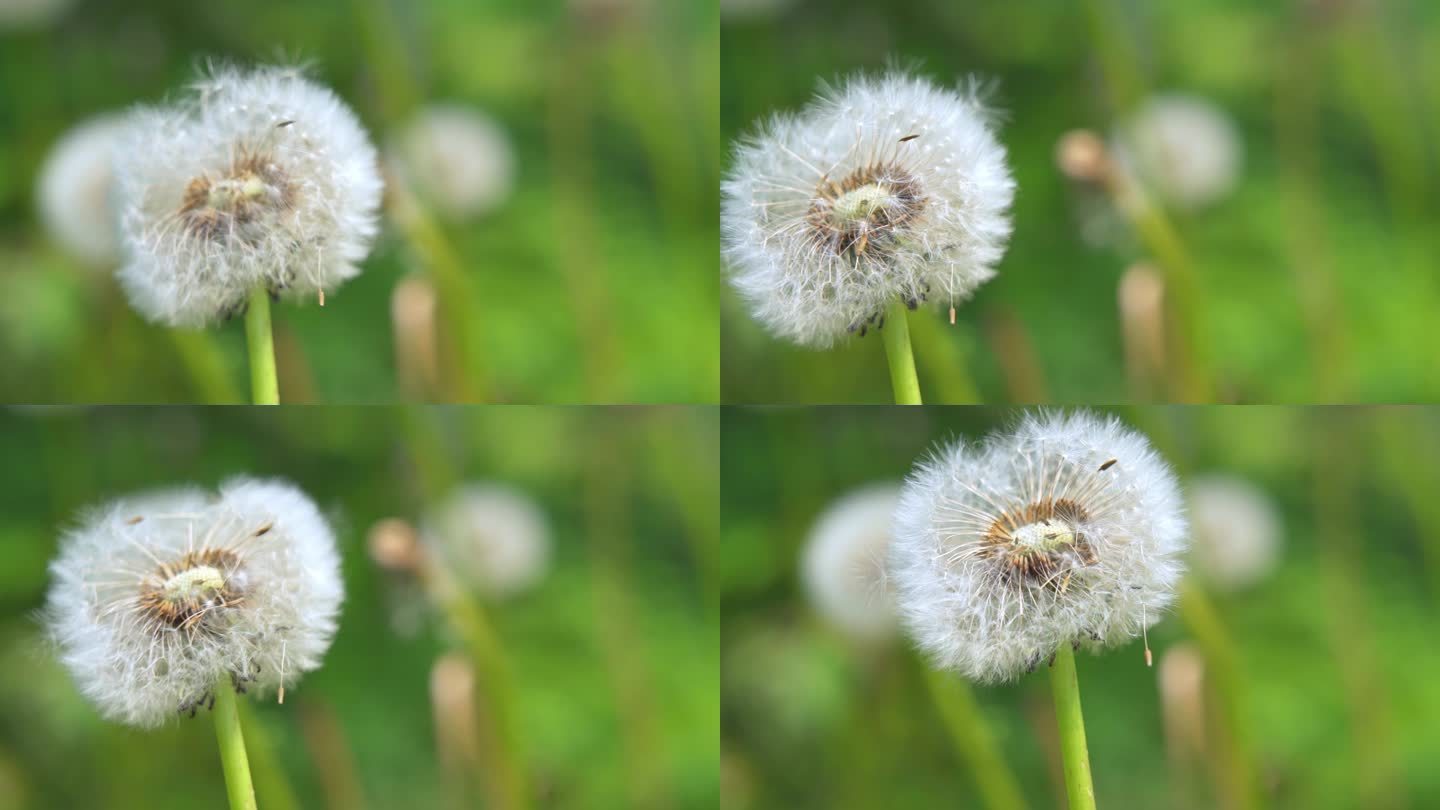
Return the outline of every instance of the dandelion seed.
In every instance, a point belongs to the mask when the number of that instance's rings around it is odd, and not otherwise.
[[[472,484],[457,491],[429,512],[421,523],[421,537],[435,559],[462,582],[493,598],[505,598],[534,585],[547,571],[550,553],[550,531],[543,512],[530,498],[508,487],[492,484]]]
[[[890,572],[902,620],[919,645],[941,666],[983,683],[1012,679],[1050,658],[1061,645],[1112,646],[1144,633],[1172,601],[1186,539],[1186,526],[1175,476],[1144,438],[1116,422],[1084,413],[1028,415],[1013,433],[993,435],[980,445],[950,444],[916,466],[903,491],[890,558]]]
[[[946,307],[965,300],[993,275],[1012,228],[1008,211],[1016,188],[993,130],[994,116],[982,103],[976,84],[954,91],[897,71],[878,77],[856,76],[825,90],[801,113],[776,115],[736,149],[734,164],[723,185],[722,226],[724,253],[733,284],[749,303],[755,317],[774,333],[805,346],[823,348],[846,336],[878,328],[886,307],[898,300],[913,308],[932,298]]]
[[[892,597],[885,573],[885,561],[900,491],[898,485],[878,484],[859,489],[836,500],[817,518],[803,549],[802,575],[807,594],[818,612],[831,624],[860,641],[882,640],[892,635],[897,625]]]
[[[479,111],[465,106],[441,104],[426,107],[407,123],[386,146],[386,162],[393,172],[445,216],[456,219],[474,217],[495,209],[510,196],[514,184],[515,160],[509,139],[497,123]]]
[[[1223,589],[1239,589],[1255,584],[1273,571],[1279,559],[1281,542],[1281,520],[1273,501],[1252,483],[1232,476],[1213,475],[1196,479],[1189,488],[1189,500],[1193,525],[1193,560],[1198,574],[1211,583]]]
[[[213,498],[200,490],[176,490],[121,499],[87,515],[82,524],[62,537],[60,553],[50,566],[53,580],[47,599],[46,622],[63,661],[81,690],[108,719],[140,727],[155,727],[177,713],[190,713],[213,700],[213,688],[226,675],[244,690],[281,690],[294,684],[299,675],[317,668],[333,637],[343,592],[334,535],[312,502],[302,492],[283,482],[237,479],[224,484]]]
[[[147,319],[170,326],[201,326],[239,313],[256,287],[298,299],[317,298],[357,274],[375,234],[381,184],[375,151],[355,116],[333,92],[304,78],[299,70],[271,67],[246,72],[228,68],[215,69],[194,84],[190,95],[171,107],[137,109],[130,117],[129,133],[116,164],[121,240],[126,259],[119,277],[133,305]]]
[[[1206,99],[1170,93],[1152,98],[1118,129],[1113,138],[1115,158],[1167,202],[1183,208],[1194,209],[1206,206],[1229,194],[1239,180],[1244,149],[1237,128],[1227,113]]]

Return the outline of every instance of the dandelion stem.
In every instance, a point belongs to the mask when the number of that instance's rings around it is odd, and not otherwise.
[[[231,810],[256,810],[257,806],[251,778],[250,768],[238,714],[236,694],[228,674],[216,684],[214,691],[215,700],[213,709],[216,731]]]
[[[992,810],[1014,810],[1026,806],[1015,776],[1006,763],[976,703],[973,692],[966,682],[926,667],[925,674],[930,693],[939,711],[956,751],[970,768],[984,806]]]
[[[271,323],[269,292],[262,286],[257,286],[251,292],[245,317],[247,344],[251,375],[252,397],[254,404],[269,405],[279,404],[279,398],[273,335]]]
[[[1062,643],[1056,653],[1051,670],[1052,687],[1060,740],[1070,810],[1092,810],[1096,807],[1078,684],[1072,647],[1067,643]]]
[[[885,347],[896,404],[923,404],[916,372],[908,327],[907,307],[897,298],[888,306],[884,316],[886,328],[881,329],[883,341]]]

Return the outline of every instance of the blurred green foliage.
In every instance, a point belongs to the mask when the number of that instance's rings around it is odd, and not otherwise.
[[[1432,409],[1382,408],[1136,407],[1116,413],[1149,436],[1185,481],[1197,474],[1221,472],[1245,478],[1270,494],[1284,518],[1283,560],[1270,577],[1243,591],[1210,594],[1239,656],[1241,722],[1268,805],[1293,808],[1426,807],[1440,803],[1440,778],[1432,764],[1440,743],[1440,691],[1431,675],[1440,662],[1434,631],[1440,592],[1440,518],[1433,494],[1440,488],[1440,414]],[[723,418],[722,791],[730,808],[979,806],[971,774],[952,746],[923,679],[923,664],[903,640],[881,647],[857,647],[815,615],[798,583],[797,559],[812,521],[833,500],[866,483],[897,481],[938,441],[958,437],[977,439],[1015,417],[1003,408],[835,407],[803,409],[728,409]],[[1157,690],[1157,669],[1146,669],[1139,641],[1077,662],[1098,804],[1110,808],[1208,808],[1228,805],[1223,759],[1189,760],[1168,745]],[[975,688],[975,695],[1032,807],[1064,806],[1047,673],[1038,672],[1005,686]],[[1148,633],[1158,665],[1170,648],[1193,638],[1185,614],[1177,609]],[[1223,726],[1206,719],[1207,756],[1224,747]]]
[[[88,506],[146,488],[186,482],[210,487],[233,475],[279,476],[294,481],[332,515],[342,551],[346,596],[338,635],[321,668],[301,679],[283,704],[248,702],[304,808],[445,808],[429,695],[430,670],[438,655],[457,644],[443,621],[371,564],[364,537],[373,522],[394,515],[412,521],[457,481],[505,482],[535,498],[550,520],[555,545],[551,571],[534,589],[488,607],[517,685],[517,726],[538,807],[711,807],[718,791],[718,614],[713,575],[718,539],[718,415],[712,410],[665,408],[548,408],[516,406],[480,409],[310,408],[110,408],[0,412],[0,456],[11,461],[0,501],[0,808],[183,808],[224,806],[224,790],[210,717],[201,715],[147,733],[107,723],[85,702],[43,641],[38,616],[58,535]],[[428,616],[417,635],[405,638],[392,629],[397,610]],[[276,806],[257,772],[262,807]]]
[[[992,102],[1005,114],[1000,133],[1018,182],[1013,237],[997,276],[960,309],[957,327],[944,325],[944,312],[911,317],[922,389],[931,402],[959,401],[945,388],[957,357],[967,358],[984,402],[1094,402],[1150,398],[1128,385],[1116,304],[1116,284],[1128,264],[1151,255],[1127,228],[1099,246],[1082,241],[1082,222],[1115,217],[1105,196],[1079,189],[1057,171],[1055,145],[1064,132],[1084,126],[1105,135],[1151,92],[1179,91],[1207,98],[1231,113],[1242,133],[1246,159],[1238,190],[1206,210],[1174,218],[1199,275],[1198,320],[1219,401],[1262,402],[1427,401],[1440,395],[1431,315],[1440,305],[1440,151],[1440,5],[1424,2],[1197,0],[1161,3],[1101,0],[1057,4],[1048,0],[954,3],[911,0],[881,4],[795,0],[773,17],[751,16],[722,24],[721,130],[728,145],[771,112],[801,108],[821,81],[897,63],[944,82],[970,73],[999,80]],[[795,348],[764,333],[732,290],[722,293],[723,400],[734,403],[891,401],[880,340],[860,339],[825,353]]]
[[[108,272],[87,269],[66,257],[41,229],[34,210],[35,176],[48,149],[68,128],[93,114],[175,95],[205,60],[308,63],[313,75],[352,105],[379,144],[423,102],[467,103],[498,119],[514,144],[519,169],[515,193],[500,209],[475,221],[444,224],[444,233],[460,260],[468,288],[459,305],[469,321],[470,386],[486,401],[716,402],[719,376],[716,255],[718,158],[718,26],[709,3],[586,2],[331,0],[325,2],[117,3],[76,0],[57,22],[39,30],[0,30],[0,341],[0,390],[9,402],[211,401],[189,377],[169,337],[132,313]],[[383,402],[399,399],[388,298],[406,271],[426,268],[425,257],[388,218],[381,237],[359,276],[331,297],[326,307],[285,305],[276,311],[282,395],[286,401]],[[244,396],[245,355],[239,322],[211,330],[223,369]],[[453,401],[456,385],[434,395]]]

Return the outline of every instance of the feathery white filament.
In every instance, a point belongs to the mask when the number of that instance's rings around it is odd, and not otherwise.
[[[550,555],[550,531],[544,513],[529,497],[509,487],[493,484],[471,484],[455,492],[429,512],[421,523],[421,533],[425,543],[462,581],[490,597],[505,598],[534,585],[547,572]]]
[[[817,611],[832,625],[860,641],[882,640],[892,635],[897,625],[894,605],[885,574],[885,564],[896,507],[899,501],[899,487],[892,484],[875,484],[846,494],[829,505],[816,520],[804,547],[801,571],[807,594]]]
[[[976,85],[950,90],[898,71],[876,77],[858,76],[826,89],[799,114],[777,114],[737,148],[733,164],[723,184],[722,223],[723,251],[734,286],[750,304],[754,316],[776,334],[806,346],[823,348],[846,336],[880,325],[884,309],[897,299],[913,307],[931,298],[946,305],[968,298],[978,286],[992,277],[1011,231],[1009,212],[1015,189],[1002,146],[992,132],[994,115],[981,103]]]
[[[177,713],[201,706],[221,678],[264,690],[282,690],[318,666],[333,637],[343,593],[334,534],[311,500],[289,483],[238,478],[223,485],[216,497],[192,488],[123,498],[87,515],[82,525],[62,537],[60,553],[50,566],[53,581],[47,598],[46,624],[79,688],[109,719],[140,727],[154,727]]]
[[[1242,588],[1258,582],[1274,569],[1279,559],[1281,539],[1281,521],[1277,508],[1269,497],[1251,482],[1231,476],[1213,475],[1199,478],[1190,483],[1188,491],[1193,531],[1193,559],[1197,572],[1212,584],[1228,589]]]
[[[513,151],[505,133],[492,119],[477,110],[460,105],[438,104],[425,107],[400,130],[386,147],[386,164],[443,214],[453,218],[473,217],[486,213],[500,205],[511,194],[515,172]]]
[[[1212,203],[1229,194],[1239,180],[1244,149],[1237,129],[1227,112],[1205,99],[1181,94],[1167,94],[1151,98],[1122,125],[1114,136],[1116,158],[1131,172],[1136,174],[1164,200],[1181,208],[1196,209]]]
[[[42,167],[37,184],[37,201],[40,215],[48,231],[70,253],[92,265],[106,267],[119,261],[119,245],[112,205],[114,178],[112,165],[117,146],[126,131],[125,117],[118,114],[103,114],[88,119],[66,132],[53,146]]]
[[[954,442],[917,464],[903,490],[890,557],[890,573],[902,619],[915,640],[940,665],[983,683],[1014,678],[1051,656],[1062,644],[1105,646],[1123,643],[1157,620],[1172,600],[1188,532],[1175,475],[1143,437],[1111,419],[1085,414],[1040,413],[1027,416],[1013,433],[993,435],[980,445]]]
[[[121,239],[127,260],[118,275],[133,305],[146,319],[172,326],[198,327],[238,313],[255,286],[301,298],[316,298],[356,275],[374,236],[382,186],[375,151],[355,115],[333,92],[304,78],[299,70],[270,67],[247,71],[218,68],[192,85],[192,93],[174,106],[136,109],[116,167]]]

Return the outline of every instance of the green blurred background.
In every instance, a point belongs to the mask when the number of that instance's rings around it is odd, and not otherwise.
[[[1243,591],[1208,593],[1235,662],[1238,728],[1250,747],[1260,806],[1296,808],[1433,807],[1440,803],[1440,689],[1434,676],[1440,657],[1434,637],[1440,591],[1440,412],[1433,408],[1168,407],[1118,409],[1115,414],[1149,436],[1186,482],[1205,472],[1238,475],[1269,493],[1283,517],[1283,557],[1271,576]],[[962,436],[976,439],[1014,419],[1017,411],[988,408],[834,407],[805,409],[726,409],[722,426],[722,789],[728,808],[980,807],[970,771],[953,746],[925,683],[924,666],[902,639],[888,646],[856,647],[812,610],[798,582],[797,559],[812,522],[827,504],[863,484],[901,480],[915,460],[940,440]],[[1206,714],[1206,756],[1176,763],[1162,721],[1156,669],[1146,669],[1140,639],[1100,656],[1079,655],[1077,665],[1098,805],[1107,808],[1233,808],[1222,724]],[[1010,685],[973,688],[976,700],[1032,807],[1064,807],[1047,673],[1042,669]],[[1148,633],[1158,666],[1170,649],[1199,637],[1189,607],[1179,607]]]
[[[197,356],[211,382],[198,385],[166,331],[146,324],[131,311],[108,273],[77,264],[47,238],[35,215],[35,176],[48,149],[68,128],[91,115],[176,95],[206,58],[251,63],[300,61],[353,107],[378,143],[426,101],[468,104],[500,121],[515,149],[518,173],[513,195],[491,215],[439,226],[463,278],[441,292],[468,326],[442,326],[442,355],[461,355],[459,333],[467,334],[468,368],[448,371],[430,401],[603,402],[714,402],[719,394],[717,307],[718,29],[714,2],[463,0],[195,3],[74,1],[48,24],[0,29],[0,398],[13,402],[131,402],[212,401],[247,395],[241,323],[211,329]],[[432,271],[437,248],[408,240],[387,207],[386,226],[360,277],[345,284],[324,307],[284,305],[275,311],[283,401],[386,402],[399,399],[388,298],[407,270]]]
[[[721,122],[726,145],[773,111],[799,109],[821,81],[896,61],[944,83],[970,73],[999,80],[992,102],[1006,114],[1000,132],[1017,180],[1014,234],[996,279],[981,288],[950,329],[935,312],[910,318],[921,385],[928,401],[1047,402],[1179,401],[1128,383],[1115,298],[1120,273],[1150,252],[1111,212],[1105,196],[1079,189],[1058,172],[1053,158],[1058,137],[1076,127],[1105,134],[1153,92],[1184,92],[1206,98],[1229,112],[1242,132],[1246,156],[1239,186],[1230,196],[1193,215],[1169,212],[1198,276],[1199,341],[1211,364],[1214,402],[1408,402],[1440,398],[1440,371],[1432,325],[1440,290],[1440,5],[1422,0],[1189,0],[1156,4],[1127,0],[863,3],[856,0],[789,0],[777,12],[734,15],[721,24]],[[723,397],[726,402],[891,402],[881,342],[865,338],[828,352],[802,350],[764,334],[729,287],[722,294]],[[1096,218],[1108,222],[1115,238],[1100,247],[1081,240],[1082,224]],[[950,382],[957,362],[968,362],[982,398],[976,401]]]
[[[342,553],[346,595],[338,635],[321,668],[301,679],[282,705],[250,701],[252,762],[258,733],[264,732],[298,802],[284,805],[256,771],[261,808],[447,808],[429,700],[430,668],[443,651],[457,648],[444,622],[383,576],[366,555],[365,534],[376,520],[394,515],[412,521],[457,481],[501,481],[535,498],[551,522],[553,567],[535,588],[487,608],[514,673],[519,734],[538,807],[714,807],[718,786],[718,604],[713,574],[718,543],[718,414],[713,410],[669,408],[513,408],[124,408],[0,411],[0,456],[11,461],[0,503],[0,808],[211,808],[226,803],[212,724],[205,714],[146,733],[102,721],[43,643],[38,618],[59,533],[87,506],[151,487],[188,483],[211,487],[233,475],[280,476],[295,482],[333,516]],[[415,637],[403,638],[391,629],[394,609],[428,616]]]

